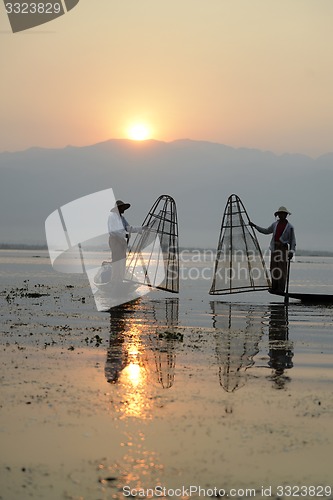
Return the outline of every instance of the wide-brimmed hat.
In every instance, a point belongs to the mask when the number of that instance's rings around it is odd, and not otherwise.
[[[131,205],[128,203],[126,203],[121,200],[117,200],[115,203],[115,207],[113,208],[117,208],[121,207],[124,209],[122,210],[127,210]]]
[[[287,209],[286,207],[282,206],[274,213],[274,216],[277,216],[278,213],[283,212],[289,214],[287,215],[291,215],[291,214]]]

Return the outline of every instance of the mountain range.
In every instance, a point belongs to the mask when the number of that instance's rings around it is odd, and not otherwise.
[[[333,152],[315,159],[301,154],[288,154],[278,155],[268,151],[232,147],[221,144],[188,140],[179,140],[171,142],[113,139],[105,142],[82,147],[70,146],[60,149],[31,148],[25,151],[0,153],[0,214],[1,228],[0,243],[31,244],[45,244],[44,222],[48,215],[61,206],[83,196],[112,187],[116,197],[132,204],[126,215],[131,224],[139,225],[158,196],[165,193],[173,196],[177,204],[181,247],[216,248],[222,216],[228,196],[233,193],[237,194],[243,202],[251,219],[261,226],[269,226],[274,219],[274,212],[283,204],[293,213],[289,220],[295,225],[298,248],[331,251],[333,246],[331,215],[333,175]],[[260,236],[264,250],[268,247],[270,237]]]

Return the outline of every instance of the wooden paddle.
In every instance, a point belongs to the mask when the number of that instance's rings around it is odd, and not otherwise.
[[[288,255],[287,273],[286,282],[286,287],[284,300],[284,304],[287,305],[289,304],[289,286],[290,268],[291,260]]]

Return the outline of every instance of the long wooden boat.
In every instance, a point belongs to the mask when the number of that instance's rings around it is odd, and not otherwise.
[[[299,300],[304,303],[311,304],[333,304],[333,295],[322,294],[308,293],[299,293],[289,292],[287,297]],[[285,292],[274,292],[270,290],[269,291],[272,295],[276,295],[285,297]]]

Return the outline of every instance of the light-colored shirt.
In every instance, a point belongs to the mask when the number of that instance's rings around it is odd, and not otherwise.
[[[122,239],[126,239],[127,227],[129,226],[128,223],[124,217],[117,212],[115,211],[111,211],[108,218],[108,231],[110,235],[111,236]]]
[[[280,242],[286,245],[289,245],[289,250],[294,253],[296,248],[296,241],[294,228],[288,221],[284,230],[279,238]],[[263,228],[255,225],[255,227],[260,233],[265,234],[273,234],[270,244],[270,250],[274,252],[275,246],[275,235],[277,226],[280,221],[276,221],[267,228]]]
[[[134,227],[129,224],[123,215],[121,215],[116,211],[111,210],[108,219],[108,231],[111,236],[122,239],[126,239],[126,235],[132,233],[142,233],[142,227]]]

